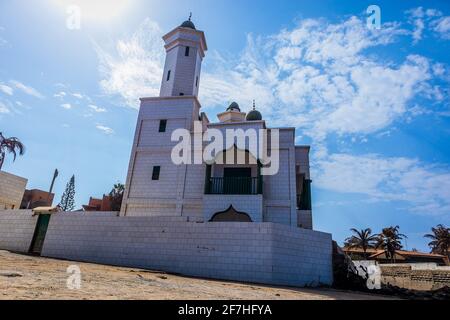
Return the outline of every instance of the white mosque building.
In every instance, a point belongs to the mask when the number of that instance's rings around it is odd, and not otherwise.
[[[29,210],[12,210],[0,211],[0,250],[39,254],[45,257],[163,271],[198,277],[294,286],[331,285],[333,281],[332,260],[332,235],[313,230],[308,146],[295,146],[295,128],[269,128],[260,112],[253,106],[241,107],[235,102],[218,115],[218,122],[211,122],[201,108],[198,98],[201,66],[207,47],[204,32],[197,30],[190,19],[164,36],[167,55],[159,97],[142,98],[130,162],[121,212],[97,213],[69,213],[33,212]],[[254,151],[250,144],[228,143],[220,150],[191,164],[175,164],[172,153],[178,142],[172,141],[172,133],[183,128],[188,138],[207,133],[236,129],[267,129],[271,134],[264,138],[259,137],[257,143],[279,151],[279,165],[275,175],[266,175],[267,158]],[[235,155],[225,165],[220,161],[221,155],[229,155],[235,151]],[[246,156],[247,161],[237,161],[239,153]],[[273,139],[273,132],[279,133],[279,139]],[[201,141],[199,151],[205,147]]]
[[[309,154],[310,146],[295,146],[295,128],[276,128],[279,132],[279,169],[276,175],[261,176],[261,161],[254,161],[255,164],[219,164],[214,161],[197,164],[175,165],[171,159],[172,150],[177,142],[170,141],[173,131],[182,128],[190,130],[194,136],[194,121],[201,121],[204,132],[214,128],[223,131],[227,129],[264,129],[271,130],[261,114],[253,107],[242,108],[234,101],[224,112],[217,115],[219,122],[213,122],[201,111],[202,107],[198,99],[200,84],[202,62],[208,49],[204,32],[197,30],[190,19],[164,36],[166,56],[163,78],[159,97],[142,98],[129,167],[123,204],[121,212],[121,216],[173,216],[184,217],[189,221],[205,222],[212,221],[237,221],[270,222],[308,229],[312,229],[312,222]],[[258,155],[251,155],[258,159]]]

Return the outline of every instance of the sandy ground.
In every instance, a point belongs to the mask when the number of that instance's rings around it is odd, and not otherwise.
[[[192,278],[138,269],[122,268],[100,265],[65,261],[13,254],[5,251],[0,251],[0,300],[11,299],[43,300],[54,299],[73,299],[80,300],[91,299],[112,300],[116,299],[163,300],[206,300],[210,299],[231,300],[249,299],[253,300],[272,300],[276,299],[289,300],[349,300],[384,299],[381,296],[339,291],[328,289],[311,289],[289,288],[219,281]],[[72,265],[77,265],[81,271],[81,288],[77,290],[71,290],[67,288],[67,280],[69,276],[66,269]]]

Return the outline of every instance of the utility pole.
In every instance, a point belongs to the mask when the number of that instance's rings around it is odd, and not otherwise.
[[[50,198],[54,185],[54,183],[59,174],[58,169],[55,169],[52,181],[50,186],[49,193],[47,201],[48,204],[50,202]]]

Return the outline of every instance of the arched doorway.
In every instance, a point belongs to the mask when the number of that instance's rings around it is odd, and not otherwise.
[[[228,209],[222,212],[218,212],[211,218],[210,222],[253,222],[250,216],[246,213],[240,212],[234,209],[232,205],[228,208]]]

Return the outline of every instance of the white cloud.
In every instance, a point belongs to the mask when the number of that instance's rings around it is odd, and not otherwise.
[[[200,99],[205,110],[220,106],[236,100],[244,111],[249,110],[253,99],[257,99],[257,106],[271,125],[292,126],[302,130],[300,134],[313,138],[317,164],[314,174],[317,185],[322,188],[342,192],[360,193],[377,200],[395,200],[408,201],[417,212],[424,212],[431,208],[436,212],[450,212],[450,178],[447,168],[428,166],[415,159],[401,158],[383,158],[377,155],[329,154],[324,140],[331,134],[345,135],[350,134],[362,143],[367,141],[365,135],[374,133],[381,137],[389,135],[395,121],[429,113],[434,103],[445,100],[448,96],[432,85],[433,77],[441,77],[446,73],[445,66],[418,55],[410,55],[397,62],[381,60],[370,50],[394,43],[398,37],[411,34],[396,23],[385,23],[380,30],[369,30],[364,19],[353,17],[335,24],[319,19],[302,20],[294,27],[269,36],[248,36],[246,47],[239,56],[223,56],[214,51],[208,53],[207,67],[202,72]],[[164,56],[161,28],[147,19],[130,39],[117,42],[116,54],[112,55],[97,47],[102,77],[101,85],[106,93],[122,96],[129,107],[138,108],[137,99],[145,95],[158,96]],[[440,11],[429,9],[410,13],[413,18],[424,20],[439,17]],[[423,37],[424,31],[419,23],[414,37],[417,41]],[[418,105],[416,98],[422,98],[429,103]]]
[[[445,16],[447,17],[443,17],[437,20],[432,24],[434,28],[435,33],[436,32],[444,39],[450,40],[450,16]]]
[[[59,92],[55,94],[54,93],[54,97],[62,99],[63,98],[67,95],[67,93],[63,91],[61,91]]]
[[[367,155],[357,156],[346,154],[332,154],[317,161],[316,166],[313,170],[316,187],[343,193],[352,193],[365,195],[376,201],[404,201],[410,204],[410,210],[425,214],[437,214],[450,213],[450,171],[448,167],[442,166],[432,166],[426,165],[415,159],[401,158],[384,158],[378,155]]]
[[[40,99],[44,99],[45,97],[40,92],[35,89],[20,82],[15,80],[11,80],[10,83],[12,86],[26,94]]]
[[[103,113],[108,111],[104,108],[99,107],[95,105],[89,105],[88,107],[94,111],[98,113]]]
[[[72,109],[72,105],[68,103],[64,103],[66,104],[62,104],[61,107],[67,110],[68,110]]]
[[[416,44],[422,39],[424,30],[425,30],[425,18],[427,18],[427,14],[425,10],[421,7],[418,7],[413,9],[406,11],[406,13],[409,17],[408,19],[410,23],[414,26],[414,30],[412,32],[413,43]]]
[[[155,96],[159,95],[159,88],[162,77],[162,69],[164,54],[164,45],[162,39],[162,31],[156,23],[146,19],[134,35],[130,39],[118,41],[116,45],[116,54],[109,54],[99,46],[95,45],[100,62],[100,72],[104,79],[99,83],[105,93],[109,94],[122,96],[128,106],[136,109],[140,106],[138,98],[146,96]]]
[[[7,95],[12,96],[14,92],[13,88],[10,87],[10,86],[0,83],[0,92],[2,92]]]
[[[5,39],[0,36],[0,47],[6,45],[8,43]],[[2,27],[0,27],[0,32],[3,32],[5,29]]]
[[[0,114],[9,114],[10,112],[9,108],[2,102],[0,100]]]
[[[201,87],[201,102],[207,101],[211,105],[223,104],[231,97],[241,98],[249,108],[251,99],[257,97],[261,109],[265,118],[278,125],[289,125],[304,129],[303,134],[313,137],[316,141],[324,139],[329,133],[347,134],[372,133],[384,128],[407,113],[410,101],[421,94],[429,93],[430,64],[427,58],[412,55],[399,64],[380,62],[365,54],[365,50],[394,42],[397,36],[405,34],[395,23],[384,25],[381,32],[373,32],[367,28],[363,20],[353,17],[339,24],[330,24],[325,21],[311,19],[302,21],[293,30],[284,30],[273,36],[255,38],[249,37],[247,47],[237,63],[218,58],[219,66],[211,73],[207,73]]]
[[[83,94],[79,93],[72,93],[72,96],[76,98],[81,100],[82,99],[85,97]]]
[[[110,135],[114,134],[114,130],[106,126],[98,124],[97,126],[96,124],[96,128],[104,133],[104,134],[109,135]]]
[[[425,9],[422,7],[418,7],[413,9],[406,11],[408,17],[408,21],[414,26],[414,30],[411,33],[415,44],[419,42],[423,38],[423,34],[428,30],[434,31],[437,36],[443,39],[450,40],[450,16],[443,16],[442,12],[438,10],[434,9]]]
[[[238,57],[224,57],[215,52],[209,53],[208,68],[203,71],[200,92],[200,99],[205,110],[212,107],[223,106],[234,100],[241,104],[243,111],[251,109],[251,101],[256,98],[258,107],[265,118],[280,126],[290,125],[304,130],[304,134],[321,141],[330,133],[347,134],[366,134],[378,131],[407,115],[412,100],[421,95],[436,97],[439,92],[428,83],[432,76],[430,60],[413,54],[398,64],[376,60],[376,56],[365,54],[368,49],[390,44],[399,36],[409,34],[396,23],[385,23],[381,30],[369,30],[364,19],[351,17],[343,22],[333,24],[321,19],[309,19],[301,21],[291,30],[285,29],[277,34],[265,37],[248,36],[247,46]],[[147,19],[130,39],[118,41],[115,55],[108,54],[97,46],[102,78],[101,85],[105,92],[122,96],[129,107],[138,108],[138,98],[144,96],[158,96],[164,55],[161,38],[162,32],[157,24]],[[437,13],[424,11],[430,16]]]

